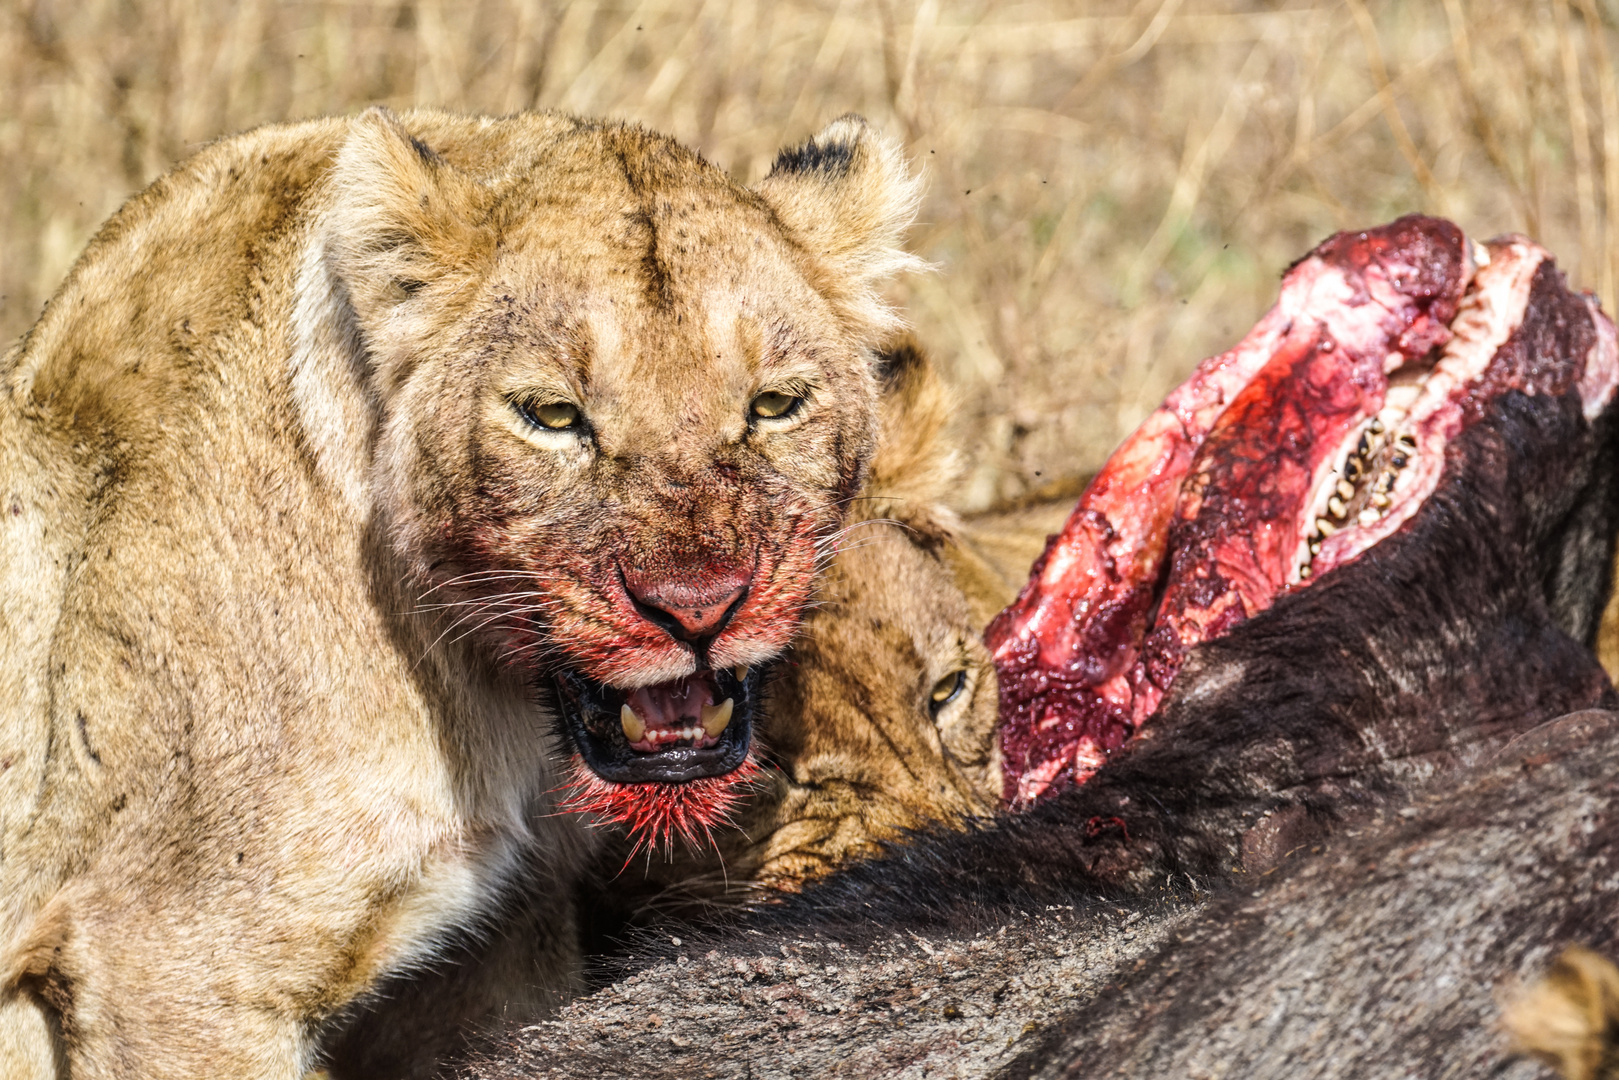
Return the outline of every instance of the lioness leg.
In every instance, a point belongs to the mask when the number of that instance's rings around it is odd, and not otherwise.
[[[339,1032],[328,1040],[322,1058],[333,1076],[345,1080],[408,1080],[442,1075],[472,1039],[485,1030],[541,1018],[572,992],[582,989],[579,934],[572,906],[558,902],[549,883],[510,901],[493,926],[445,947],[430,970],[403,973],[385,981]]]
[[[60,1055],[60,1041],[54,1038],[46,1011],[39,1002],[26,993],[12,993],[0,1002],[0,1075],[10,1080],[56,1080],[66,1072],[66,1060]]]
[[[299,1080],[313,1058],[312,1018],[331,991],[296,992],[320,984],[309,978],[311,970],[279,970],[266,979],[261,964],[266,953],[280,952],[283,943],[210,933],[198,912],[150,904],[121,890],[89,890],[81,887],[55,897],[14,945],[8,968],[10,996],[1,1017],[0,1049],[17,1057],[22,1066],[16,1074],[5,1057],[6,1076],[46,1076],[109,1080],[238,1076]]]

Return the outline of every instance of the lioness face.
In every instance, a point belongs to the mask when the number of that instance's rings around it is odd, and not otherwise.
[[[742,188],[690,153],[636,128],[580,127],[558,134],[518,179],[480,182],[469,198],[467,254],[403,273],[380,321],[388,412],[381,452],[395,541],[449,618],[446,633],[475,635],[550,694],[583,761],[599,780],[617,785],[678,784],[729,774],[747,759],[765,665],[793,638],[822,551],[863,478],[876,434],[870,302],[826,250],[870,230],[856,222],[839,238],[794,229],[792,200],[813,194],[834,217],[885,162],[862,125],[843,120],[809,159],[786,155],[759,194]],[[453,166],[418,150],[434,180]]]

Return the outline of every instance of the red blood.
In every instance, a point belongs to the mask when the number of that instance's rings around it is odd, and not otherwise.
[[[1485,264],[1474,268],[1465,239],[1448,221],[1412,216],[1379,229],[1334,236],[1287,272],[1276,307],[1231,351],[1205,361],[1116,452],[1084,495],[1062,534],[1052,539],[1022,594],[986,631],[1000,675],[1002,744],[1008,801],[1027,802],[1064,783],[1082,782],[1156,710],[1189,650],[1264,610],[1287,588],[1302,588],[1403,528],[1441,481],[1448,442],[1506,391],[1553,396],[1578,393],[1587,420],[1605,409],[1619,387],[1619,336],[1591,296],[1570,293],[1545,251],[1522,237],[1503,237],[1487,245]],[[1363,434],[1385,440],[1374,453],[1378,498],[1339,467]],[[1333,511],[1327,497],[1348,480],[1355,496]],[[1389,400],[1389,375],[1404,367],[1399,402]],[[1305,537],[1311,577],[1294,576]],[[1335,516],[1324,530],[1313,524],[1323,505]],[[1388,403],[1387,423],[1369,424]]]
[[[1383,402],[1389,370],[1446,342],[1470,274],[1465,237],[1449,222],[1412,215],[1377,230],[1334,236],[1287,272],[1276,307],[1233,350],[1205,361],[1113,455],[1081,498],[1063,533],[1052,539],[1019,598],[985,631],[1000,678],[1005,797],[1016,803],[1036,798],[1055,784],[1084,779],[1156,709],[1190,645],[1215,637],[1269,604],[1286,585],[1300,537],[1302,506],[1323,461]]]
[[[731,816],[764,773],[751,752],[737,769],[726,775],[673,784],[654,783],[620,784],[605,781],[588,768],[577,754],[572,759],[572,778],[560,807],[561,811],[587,813],[600,818],[599,824],[624,826],[633,842],[629,860],[645,848],[666,848],[676,837],[691,847],[712,846],[714,829],[735,824]]]

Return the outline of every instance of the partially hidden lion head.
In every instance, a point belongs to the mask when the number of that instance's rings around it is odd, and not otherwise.
[[[380,403],[376,477],[389,542],[421,584],[424,605],[443,612],[444,634],[479,638],[500,662],[531,673],[538,693],[552,698],[580,762],[577,805],[657,830],[702,827],[724,810],[732,780],[751,769],[750,746],[767,664],[793,639],[817,569],[866,474],[877,431],[874,347],[894,322],[875,290],[888,275],[915,262],[896,246],[914,211],[919,189],[898,149],[849,116],[777,159],[770,176],[749,190],[691,151],[639,127],[529,114],[472,126],[426,113],[399,119],[376,109],[357,119],[333,169],[338,195],[322,247],[330,274],[346,289]]]

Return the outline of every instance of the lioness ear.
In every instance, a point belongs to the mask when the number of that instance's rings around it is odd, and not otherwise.
[[[408,131],[390,111],[379,106],[370,108],[354,120],[333,169],[335,197],[324,243],[334,269],[344,283],[363,327],[369,331],[394,307],[424,287],[446,280],[473,276],[492,246],[488,231],[480,225],[489,194],[477,181],[455,169]]]
[[[912,175],[899,143],[879,136],[861,117],[851,114],[836,120],[801,146],[780,151],[769,175],[755,188],[792,238],[810,255],[820,273],[814,283],[859,330],[877,337],[894,328],[897,320],[877,294],[880,283],[898,272],[925,267],[924,262],[900,248],[903,235],[914,218],[923,191],[920,179]]]
[[[962,459],[948,433],[956,399],[914,337],[907,333],[878,351],[876,370],[879,392],[880,434],[865,490],[868,499],[856,503],[854,512],[906,520],[934,517],[959,480]]]

